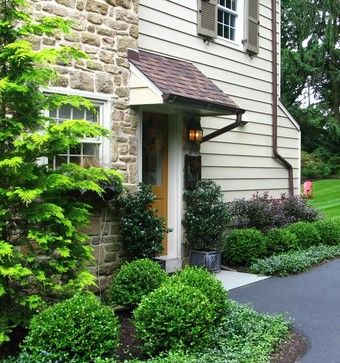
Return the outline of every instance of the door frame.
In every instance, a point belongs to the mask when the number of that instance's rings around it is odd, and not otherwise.
[[[162,258],[169,259],[179,259],[178,264],[179,262],[178,268],[180,268],[182,256],[182,222],[183,204],[182,200],[184,176],[183,175],[183,146],[182,141],[183,127],[182,114],[177,112],[176,113],[168,112],[159,112],[157,109],[157,113],[163,113],[168,115],[168,227],[172,230],[168,235],[167,255],[162,256]],[[138,121],[137,128],[137,148],[138,152],[137,157],[138,183],[142,181],[142,120],[143,111],[151,112],[150,111],[139,108],[137,114]]]

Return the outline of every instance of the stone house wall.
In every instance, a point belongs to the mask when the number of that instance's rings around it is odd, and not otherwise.
[[[70,46],[81,50],[87,54],[88,59],[74,62],[70,65],[59,64],[56,68],[60,76],[53,86],[96,93],[105,93],[113,96],[112,123],[112,129],[114,136],[111,157],[112,163],[111,167],[121,171],[124,175],[127,186],[135,186],[137,182],[137,117],[129,107],[129,67],[127,57],[128,48],[137,49],[138,39],[138,0],[30,0],[31,11],[36,19],[47,16],[58,16],[72,21],[72,32],[66,35],[58,34],[52,37],[38,37],[33,40],[36,48],[49,47]],[[124,258],[119,231],[119,224],[111,210],[107,212],[103,206],[95,212],[91,225],[86,231],[91,237],[91,243],[94,247],[98,265],[91,269],[99,278],[101,287],[105,287],[113,272],[122,262]]]

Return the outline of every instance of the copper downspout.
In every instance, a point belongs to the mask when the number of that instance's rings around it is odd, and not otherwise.
[[[278,106],[278,94],[277,90],[278,84],[278,80],[277,73],[278,75],[277,56],[277,25],[276,21],[277,13],[276,0],[272,0],[272,45],[273,49],[272,54],[272,98],[273,96],[272,109],[273,118],[272,121],[272,139],[273,153],[276,158],[284,165],[288,172],[289,192],[292,195],[294,195],[293,172],[293,167],[283,156],[279,154],[277,147],[278,141],[278,112],[277,114]]]

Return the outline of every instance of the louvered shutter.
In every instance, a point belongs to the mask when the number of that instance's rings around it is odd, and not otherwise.
[[[217,37],[217,0],[198,0],[198,34],[204,36],[215,38]]]
[[[248,11],[247,42],[247,51],[252,54],[257,54],[259,51],[259,0],[248,0]]]

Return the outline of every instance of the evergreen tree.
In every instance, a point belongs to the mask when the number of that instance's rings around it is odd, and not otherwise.
[[[41,111],[54,109],[67,105],[77,108],[95,109],[89,101],[80,97],[51,94],[44,94],[40,88],[46,87],[58,77],[52,65],[58,61],[66,63],[86,57],[81,51],[67,47],[34,50],[28,36],[53,35],[55,31],[70,32],[70,22],[55,18],[46,18],[37,23],[27,15],[27,4],[22,0],[1,0],[0,5],[0,344],[8,339],[8,334],[14,326],[25,324],[30,315],[48,303],[94,283],[94,278],[86,269],[93,257],[92,249],[86,244],[88,237],[78,229],[88,223],[90,215],[90,206],[76,199],[74,191],[89,190],[99,194],[103,192],[101,183],[112,183],[118,191],[122,184],[122,177],[118,172],[97,167],[84,168],[75,164],[65,164],[56,169],[51,168],[38,162],[41,157],[50,159],[79,144],[79,138],[108,136],[108,132],[99,125],[82,120],[71,120],[58,124]]]

